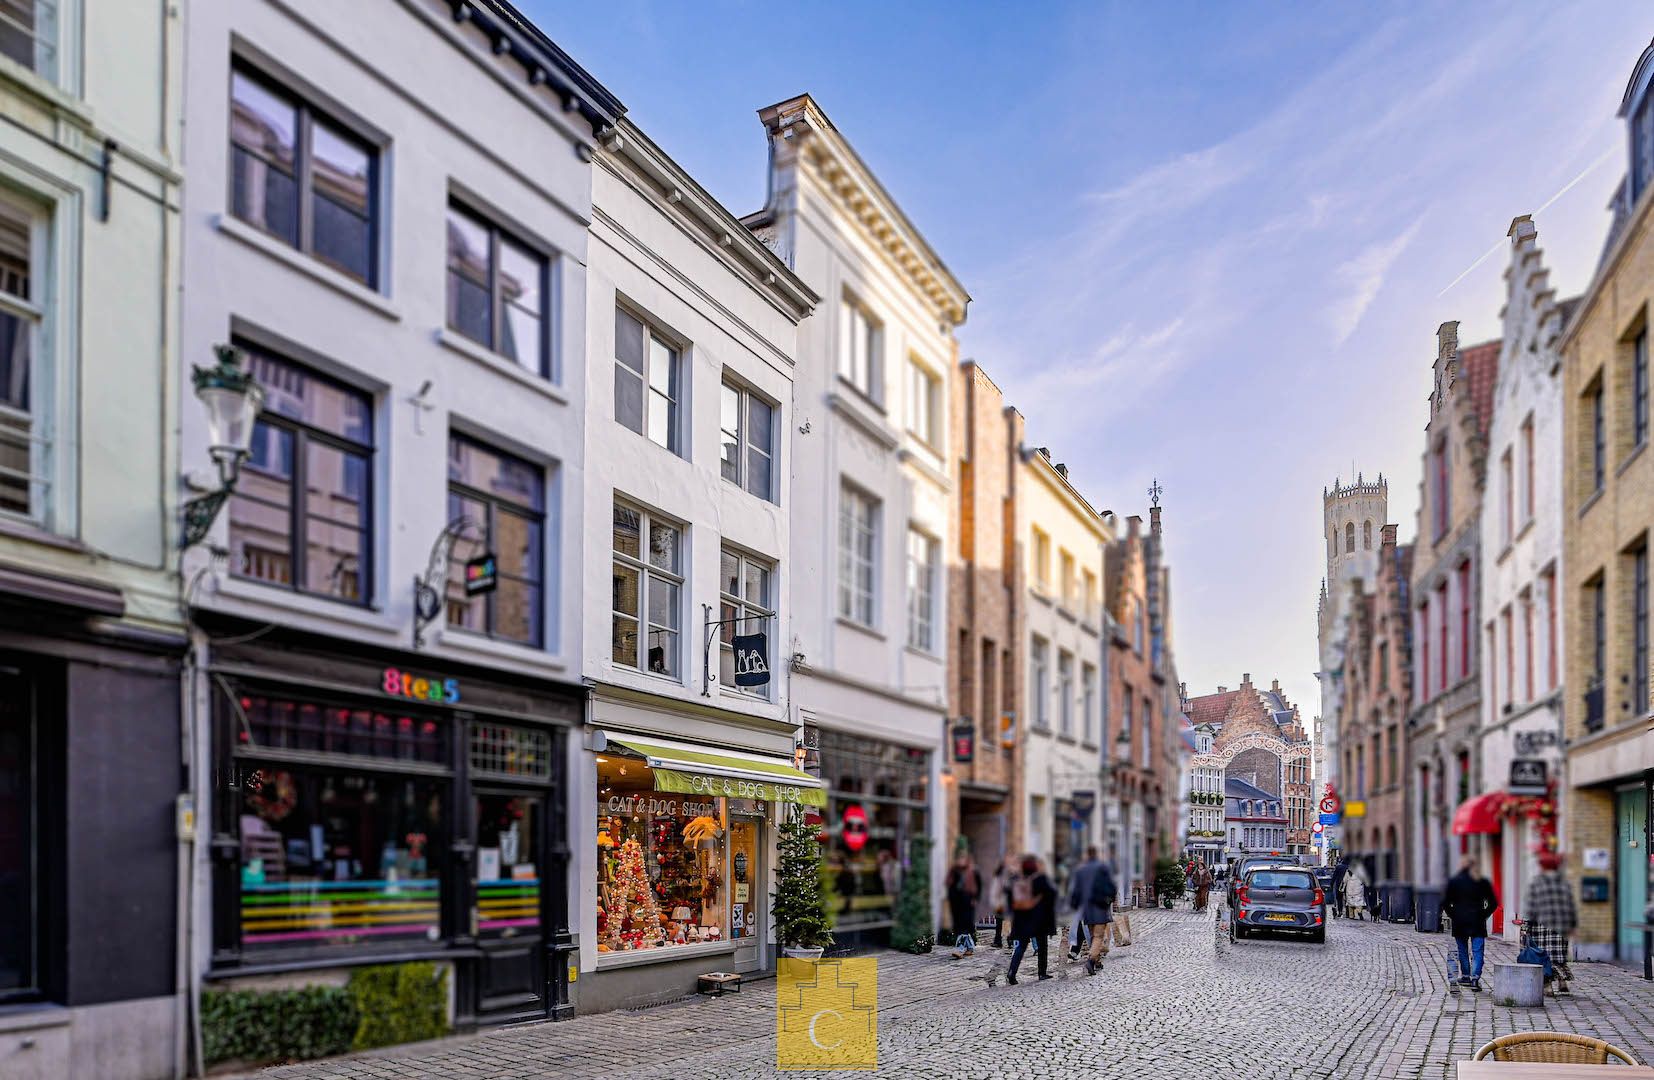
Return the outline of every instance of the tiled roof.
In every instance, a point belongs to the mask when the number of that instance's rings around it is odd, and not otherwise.
[[[1190,699],[1190,718],[1194,725],[1199,726],[1203,724],[1222,725],[1232,703],[1240,693],[1237,689],[1224,692],[1201,696]]]
[[[1468,383],[1471,407],[1475,410],[1479,433],[1485,436],[1491,424],[1493,397],[1497,375],[1501,341],[1497,340],[1459,349],[1459,373]]]
[[[1235,798],[1275,800],[1279,798],[1243,779],[1225,777],[1225,796]]]

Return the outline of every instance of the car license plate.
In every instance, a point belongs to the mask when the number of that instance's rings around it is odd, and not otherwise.
[[[1282,922],[1297,922],[1296,918],[1290,914],[1272,913],[1265,916],[1265,921]]]

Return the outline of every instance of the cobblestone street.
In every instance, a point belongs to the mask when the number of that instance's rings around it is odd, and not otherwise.
[[[1554,1029],[1598,1036],[1654,1062],[1654,987],[1625,969],[1576,963],[1576,992],[1532,1010],[1501,1006],[1489,992],[1449,994],[1443,980],[1449,937],[1417,934],[1410,927],[1336,922],[1325,946],[1276,939],[1230,944],[1210,917],[1178,912],[1137,912],[1135,944],[1111,954],[1097,978],[1058,959],[1052,980],[1036,983],[1029,958],[1019,987],[1002,984],[1007,954],[985,949],[972,959],[881,954],[879,993],[880,1070],[896,1076],[931,1078],[1030,1076],[1147,1078],[1240,1075],[1285,1079],[1452,1077],[1452,1064],[1489,1039],[1515,1030]],[[752,984],[740,996],[690,1000],[657,1008],[510,1028],[370,1055],[264,1070],[257,1080],[453,1080],[625,1075],[631,1080],[774,1076],[774,981]],[[1513,959],[1513,948],[1490,941],[1487,961]]]

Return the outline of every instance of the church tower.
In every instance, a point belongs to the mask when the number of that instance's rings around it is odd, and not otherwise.
[[[1323,488],[1323,541],[1326,553],[1326,568],[1318,600],[1319,678],[1321,689],[1321,749],[1325,779],[1337,779],[1339,713],[1346,628],[1345,617],[1349,609],[1353,582],[1361,582],[1364,590],[1375,580],[1384,525],[1387,521],[1387,483],[1381,474],[1371,483],[1358,473],[1353,484],[1345,485],[1337,477],[1331,489]]]

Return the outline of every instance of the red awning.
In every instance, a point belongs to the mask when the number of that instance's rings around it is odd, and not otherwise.
[[[1504,792],[1491,792],[1472,797],[1461,804],[1453,814],[1452,831],[1454,835],[1489,834],[1501,832],[1502,824],[1500,814],[1507,797]]]

